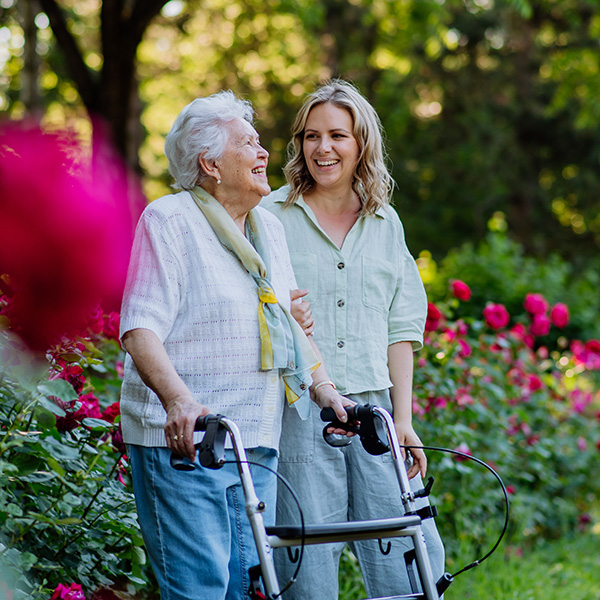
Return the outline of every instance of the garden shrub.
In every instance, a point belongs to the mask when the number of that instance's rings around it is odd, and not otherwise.
[[[462,316],[480,317],[482,309],[490,299],[505,306],[510,314],[516,317],[523,313],[523,300],[527,293],[541,293],[551,305],[561,301],[570,308],[571,318],[568,326],[561,332],[554,332],[541,341],[545,344],[556,345],[556,333],[569,338],[589,339],[600,337],[600,262],[578,269],[557,255],[552,255],[543,260],[525,255],[523,247],[508,236],[500,227],[500,231],[490,231],[485,240],[476,247],[470,242],[450,252],[438,265],[433,262],[427,252],[422,253],[419,261],[424,279],[428,284],[428,293],[431,300],[437,302],[450,300],[449,285],[453,279],[463,280],[472,290],[471,302],[454,305],[456,319]]]
[[[95,598],[118,598],[101,589],[117,584],[125,589],[147,584],[149,574],[138,524],[119,422],[119,396],[122,352],[117,341],[118,316],[98,313],[85,335],[73,340],[65,340],[48,351],[46,365],[41,365],[22,350],[18,342],[1,332],[0,407],[0,559],[2,577],[14,600],[51,597],[83,600],[86,594],[96,593]]]
[[[454,311],[464,314],[463,302],[451,294],[449,302],[430,305],[424,349],[417,356],[414,391],[415,426],[425,444],[461,450],[484,460],[497,470],[506,484],[511,504],[510,536],[513,543],[527,543],[541,538],[558,537],[587,523],[598,506],[600,482],[592,475],[599,456],[600,442],[600,341],[562,341],[563,349],[547,349],[532,332],[535,314],[520,317],[516,324],[504,306],[489,303],[480,316],[454,320]],[[462,546],[490,548],[502,525],[502,493],[493,476],[475,463],[429,451],[430,470],[440,480],[433,488],[441,514],[437,521],[451,556]],[[539,294],[528,294],[519,302],[532,310],[549,310],[549,303]],[[549,332],[560,338],[562,334],[548,317]]]

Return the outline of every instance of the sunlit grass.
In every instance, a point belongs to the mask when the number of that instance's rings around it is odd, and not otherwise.
[[[600,535],[588,534],[544,543],[534,550],[513,551],[507,552],[504,547],[479,566],[457,577],[445,594],[445,600],[562,600],[569,598],[580,600],[600,600]],[[361,600],[366,598],[358,565],[354,556],[344,553],[340,569],[340,600]],[[457,564],[471,562],[468,558],[464,561],[458,560]]]

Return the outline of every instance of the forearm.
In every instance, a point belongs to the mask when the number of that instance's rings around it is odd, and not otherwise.
[[[388,364],[389,374],[392,384],[390,392],[394,414],[394,419],[397,424],[411,425],[412,421],[412,387],[414,362],[412,346],[411,342],[399,342],[388,346]]]
[[[162,343],[156,334],[148,329],[134,329],[125,333],[122,340],[124,348],[130,355],[143,382],[156,393],[167,412],[172,404],[180,399],[191,399],[191,394],[187,387],[177,373]]]

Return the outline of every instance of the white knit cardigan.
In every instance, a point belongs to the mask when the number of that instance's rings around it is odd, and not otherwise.
[[[278,448],[284,399],[283,387],[278,371],[260,372],[260,342],[257,316],[258,300],[255,282],[234,255],[224,248],[187,191],[159,198],[147,206],[138,223],[121,312],[121,338],[127,331],[137,328],[151,329],[161,340],[174,367],[197,401],[210,407],[212,412],[223,414],[237,423],[246,447]],[[127,355],[121,397],[122,428],[125,442],[145,446],[165,446],[164,428],[166,413],[159,399],[141,380],[131,358]],[[270,278],[279,301],[289,309],[289,291],[296,286],[282,226],[278,219],[258,206],[268,241],[271,266]]]

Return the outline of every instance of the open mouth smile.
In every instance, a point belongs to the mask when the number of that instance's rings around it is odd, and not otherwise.
[[[315,161],[318,167],[327,167],[332,166],[340,162],[338,159],[332,159],[323,161],[317,160]]]
[[[264,166],[253,168],[251,172],[254,174],[261,175],[265,175],[266,173],[266,167]]]

